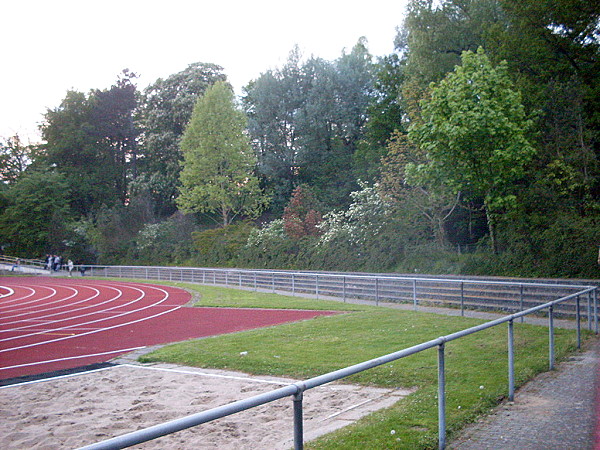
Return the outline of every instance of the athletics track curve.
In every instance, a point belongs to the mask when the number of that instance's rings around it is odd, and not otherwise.
[[[320,315],[332,315],[333,311],[313,311],[187,307],[192,295],[184,290],[173,287],[148,284],[73,278],[29,277],[2,277],[0,281],[0,380],[74,368],[108,361],[118,356],[143,347],[257,328],[313,318]]]

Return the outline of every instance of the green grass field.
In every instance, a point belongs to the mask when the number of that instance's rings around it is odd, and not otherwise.
[[[318,309],[336,309],[346,313],[306,321],[169,345],[143,357],[142,362],[162,361],[200,367],[237,370],[257,375],[274,375],[301,378],[308,378],[380,356],[481,323],[480,320],[349,304],[178,283],[167,283],[194,291],[198,306]],[[425,449],[437,447],[437,353],[434,348],[348,378],[344,382],[385,387],[416,387],[417,391],[389,408],[373,413],[352,425],[307,444],[307,448],[326,449],[387,448]],[[447,418],[448,439],[462,427],[498,404],[508,394],[507,355],[507,325],[502,325],[446,344]],[[548,330],[544,327],[515,323],[515,378],[518,386],[539,373],[548,369]],[[557,329],[555,335],[556,354],[558,361],[575,350],[576,336],[574,331]]]

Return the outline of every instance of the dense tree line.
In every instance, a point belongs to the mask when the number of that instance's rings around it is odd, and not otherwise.
[[[179,263],[284,268],[483,273],[556,276],[598,276],[600,200],[600,6],[580,0],[541,2],[530,0],[411,0],[395,40],[396,51],[391,55],[371,56],[366,38],[331,62],[315,56],[305,57],[295,47],[284,64],[249,81],[237,103],[221,67],[200,62],[138,91],[135,74],[124,70],[112,87],[84,92],[68,92],[59,106],[46,112],[40,146],[24,146],[16,136],[1,141],[0,241],[5,251],[22,257],[65,252],[76,259],[106,263]]]

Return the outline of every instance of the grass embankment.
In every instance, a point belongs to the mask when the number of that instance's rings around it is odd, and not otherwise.
[[[197,306],[278,307],[333,309],[349,309],[353,312],[296,323],[169,345],[142,358],[144,362],[163,361],[194,366],[237,370],[257,374],[308,378],[383,355],[478,324],[479,320],[355,305],[193,285],[185,285],[189,289],[196,290],[202,297]],[[420,353],[348,378],[346,382],[385,387],[417,387],[417,391],[390,408],[374,413],[350,426],[310,443],[306,447],[323,449],[388,448],[437,448],[437,353],[434,348]],[[499,326],[446,344],[447,426],[449,435],[491,408],[507,395],[507,326]],[[515,323],[515,345],[516,351],[515,374],[517,386],[548,368],[548,328]],[[555,333],[557,358],[561,359],[576,348],[574,331],[559,329]]]

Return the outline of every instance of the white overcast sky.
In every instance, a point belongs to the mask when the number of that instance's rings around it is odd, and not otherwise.
[[[195,61],[221,65],[239,94],[242,87],[265,71],[283,65],[293,46],[297,44],[305,57],[313,55],[332,60],[340,56],[343,49],[350,50],[362,35],[368,39],[370,53],[378,57],[392,52],[396,28],[402,24],[407,0],[307,0],[297,1],[273,0],[165,0],[5,0],[0,3],[1,62],[0,83],[0,138],[7,138],[18,133],[25,143],[38,141],[37,126],[42,120],[46,109],[58,107],[69,88],[87,93],[91,89],[108,89],[125,67],[139,75],[138,88],[142,90],[157,79],[179,72]]]

